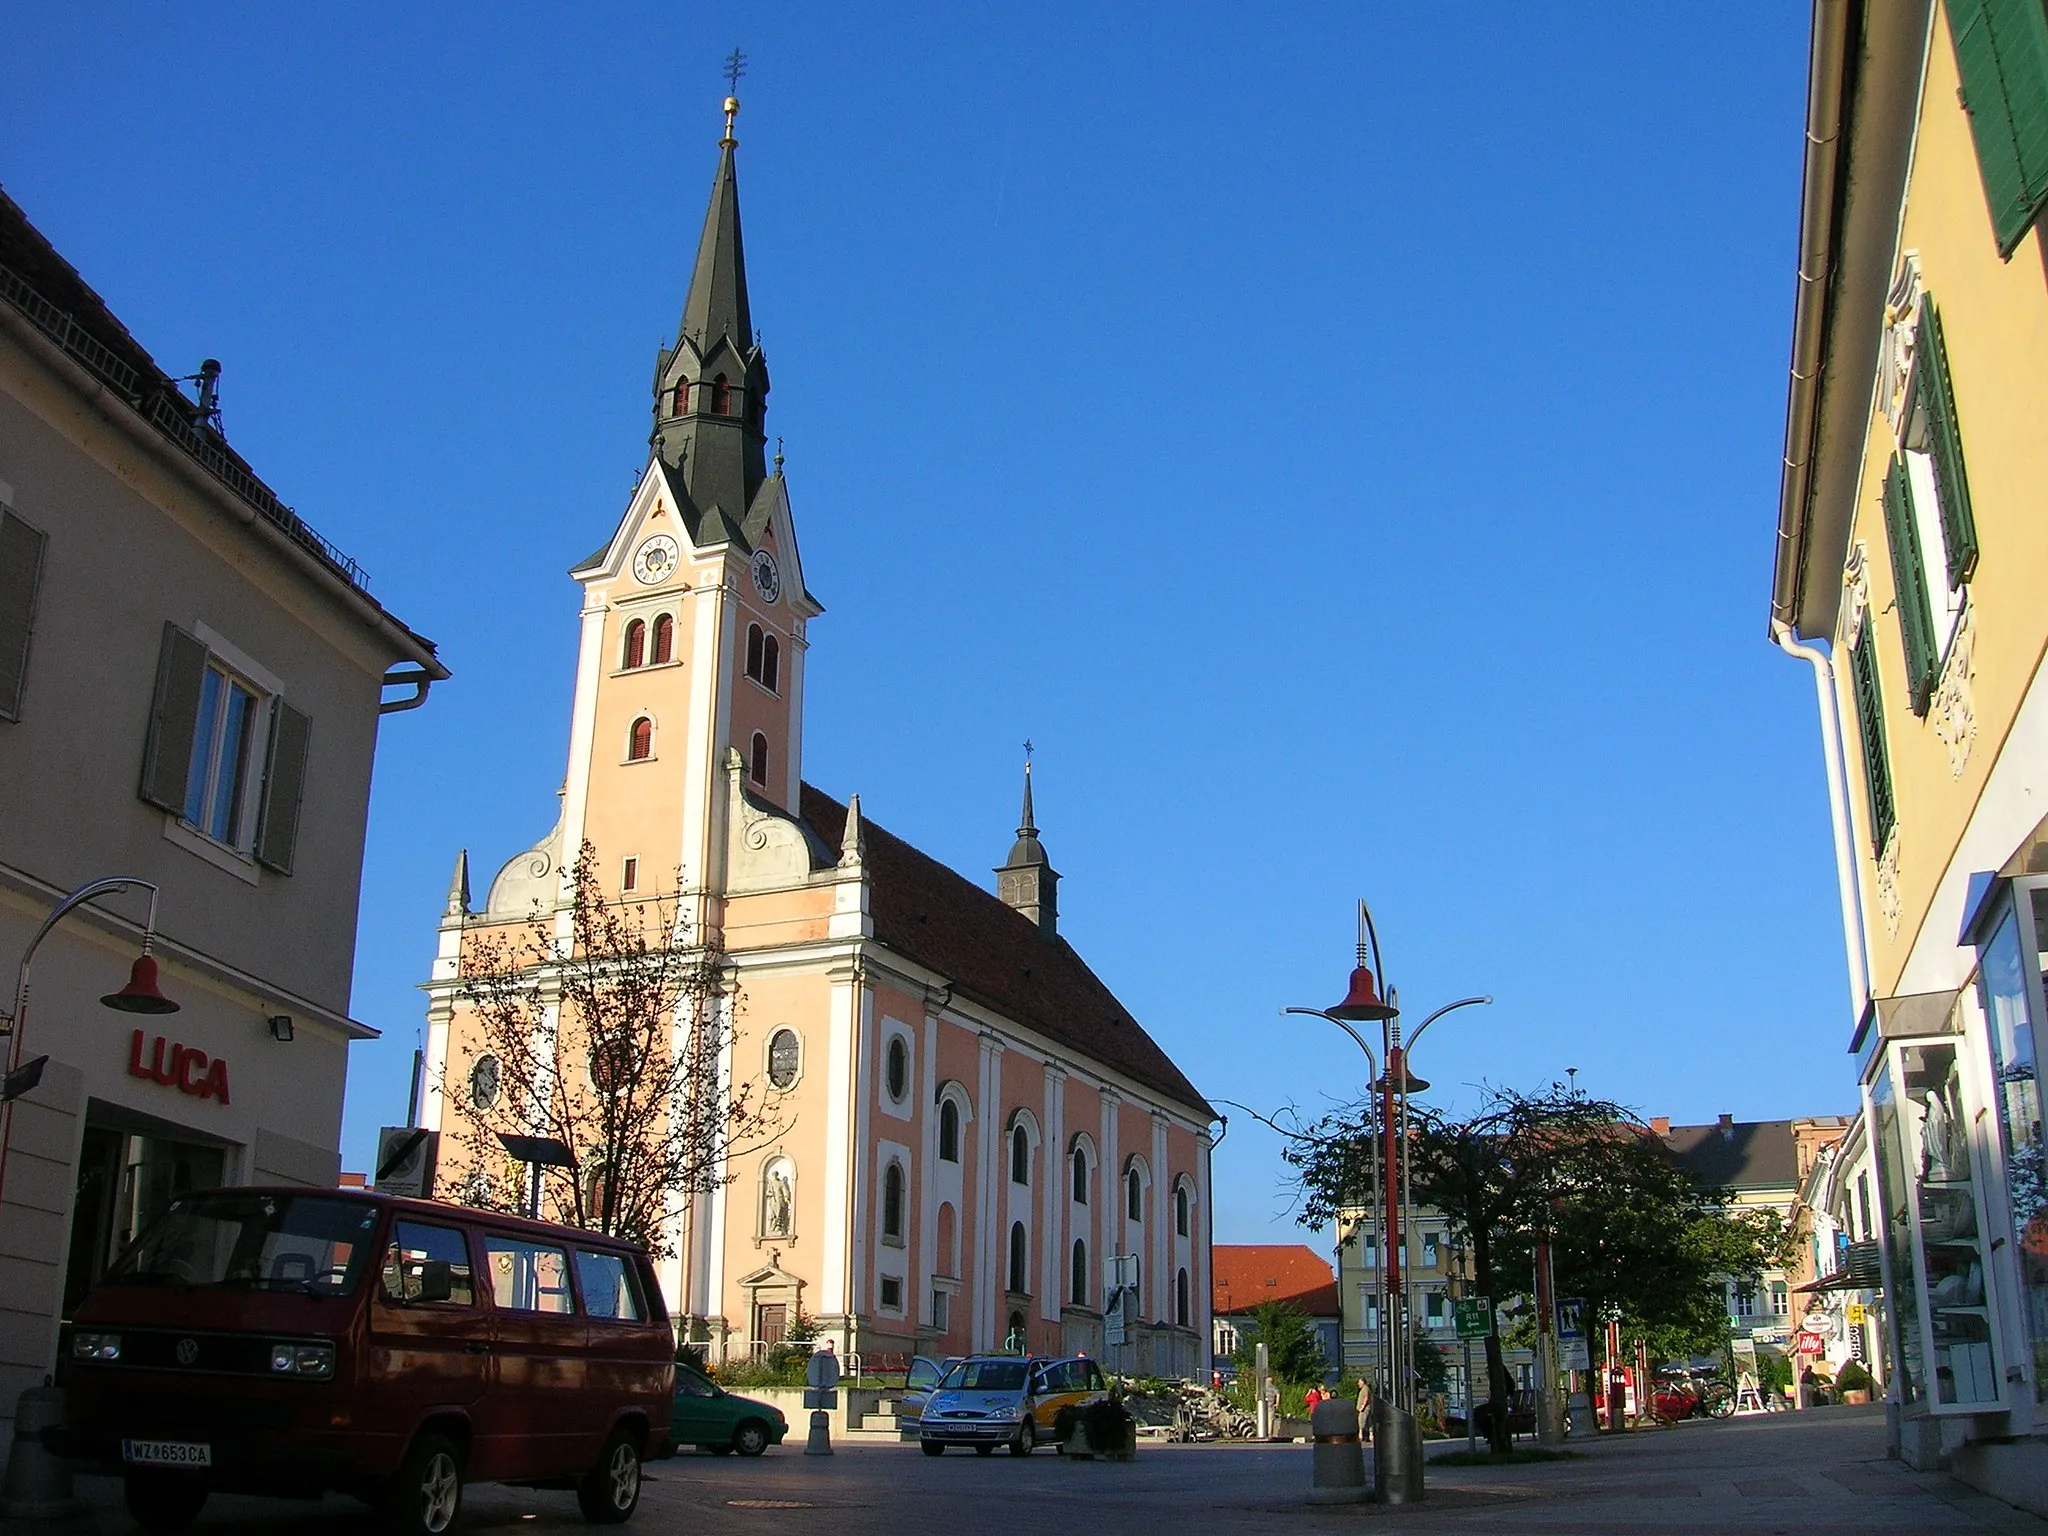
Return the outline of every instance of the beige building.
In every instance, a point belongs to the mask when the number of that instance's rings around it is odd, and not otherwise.
[[[0,1008],[13,1010],[17,963],[66,894],[107,876],[156,886],[154,952],[174,1014],[109,1012],[98,1000],[121,989],[139,952],[151,896],[136,885],[75,908],[35,951],[30,1009],[0,1046],[10,1064],[42,1063],[39,1083],[0,1113],[0,1456],[4,1458],[17,1396],[52,1370],[61,1317],[126,1239],[180,1189],[249,1181],[334,1184],[349,1041],[374,1033],[348,1016],[359,884],[372,765],[385,686],[408,708],[445,672],[431,646],[378,606],[361,572],[283,505],[223,440],[205,404],[188,400],[11,200],[0,194],[0,966]]]
[[[802,1314],[866,1358],[998,1348],[1106,1354],[1109,1260],[1136,1285],[1111,1367],[1183,1375],[1207,1368],[1210,1106],[1059,931],[1057,884],[1025,790],[1022,822],[992,891],[944,867],[802,777],[809,628],[822,612],[800,552],[788,484],[766,451],[767,367],[750,314],[730,120],[679,329],[656,362],[650,459],[623,515],[576,568],[582,625],[559,823],[500,869],[478,911],[459,873],[429,984],[427,1126],[452,1130],[460,1102],[495,1102],[502,1074],[458,988],[463,957],[534,910],[563,912],[565,866],[590,844],[607,900],[673,899],[742,999],[726,1073],[775,1109],[779,1134],[728,1163],[723,1188],[675,1203],[663,1284],[686,1337],[718,1359],[766,1347]],[[444,1135],[442,1193],[464,1189]]]
[[[1816,0],[1784,467],[1770,620],[1779,643],[1813,668],[1833,820],[1851,998],[1844,1031],[1858,1060],[1881,1246],[1890,1390],[1901,1451],[1918,1466],[1948,1458],[1962,1475],[2014,1501],[2048,1510],[2048,1209],[2037,1063],[2048,1038],[2042,988],[2043,935],[2048,933],[2048,605],[2048,258],[2039,219],[2048,207],[2048,14],[2036,0],[1902,0],[1886,6]]]

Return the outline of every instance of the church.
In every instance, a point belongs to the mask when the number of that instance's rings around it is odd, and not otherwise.
[[[718,165],[678,333],[657,358],[650,457],[616,529],[570,573],[581,586],[580,637],[560,821],[542,841],[502,865],[480,910],[472,910],[464,855],[441,927],[429,994],[424,1126],[437,1130],[457,1113],[450,1096],[475,1091],[478,1031],[466,1026],[457,977],[474,944],[567,903],[567,869],[590,843],[608,900],[632,901],[661,886],[736,981],[729,1079],[753,1084],[778,1115],[768,1144],[734,1153],[717,1190],[678,1201],[676,1253],[656,1263],[680,1337],[716,1363],[760,1351],[803,1316],[844,1351],[871,1361],[994,1350],[1095,1355],[1125,1372],[1190,1376],[1205,1368],[1210,1319],[1210,1158],[1214,1109],[1059,932],[1056,875],[1035,823],[1027,763],[1019,828],[991,891],[934,860],[802,777],[803,711],[809,623],[823,612],[806,579],[780,457],[767,459],[768,367],[755,330],[745,274],[730,97]],[[1112,1275],[1137,1290],[1107,1318]]]

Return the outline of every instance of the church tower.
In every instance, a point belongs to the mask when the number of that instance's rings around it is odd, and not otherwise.
[[[1034,922],[1047,938],[1057,936],[1057,884],[1060,877],[1051,865],[1035,824],[1030,761],[1025,764],[1022,810],[1016,838],[1005,865],[996,868],[998,898]]]
[[[585,838],[596,847],[606,890],[626,895],[680,886],[691,921],[714,942],[722,920],[726,821],[734,791],[787,812],[800,800],[802,699],[806,622],[822,610],[805,588],[779,455],[766,459],[767,365],[753,328],[741,230],[734,123],[739,101],[728,97],[717,166],[677,331],[659,350],[653,384],[651,453],[624,515],[607,544],[571,572],[584,587],[583,634],[560,845],[565,864]]]

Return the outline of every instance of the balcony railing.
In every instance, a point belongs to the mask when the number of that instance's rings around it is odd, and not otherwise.
[[[0,296],[68,354],[127,400],[145,419],[193,458],[216,480],[365,595],[370,581],[361,567],[314,530],[227,450],[216,433],[192,425],[190,405],[170,382],[147,377],[90,334],[71,315],[46,299],[19,272],[0,264]]]

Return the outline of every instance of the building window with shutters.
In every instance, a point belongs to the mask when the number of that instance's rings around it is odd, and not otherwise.
[[[746,675],[772,693],[779,693],[779,640],[756,624],[750,624],[747,633],[745,667]]]
[[[1961,81],[1961,103],[1968,116],[1999,256],[2009,258],[2048,206],[2048,13],[2037,0],[1950,0],[1946,8]]]
[[[646,648],[646,625],[642,620],[634,619],[625,626],[621,667],[627,670],[635,669],[644,665]]]
[[[655,665],[667,664],[673,660],[675,623],[672,615],[665,613],[657,616],[653,624],[650,662]]]
[[[1882,503],[1908,682],[1908,703],[1914,715],[1925,715],[1965,609],[1967,584],[1976,569],[1978,547],[1952,381],[1939,315],[1931,298],[1923,296],[1915,335],[1912,371],[1900,424],[1900,451],[1892,457],[1882,487]]]
[[[209,845],[289,875],[293,870],[312,720],[281,697],[281,687],[256,664],[203,626],[194,634],[167,623],[161,648],[140,792],[143,799],[171,813],[183,834],[197,833],[204,843],[184,842],[196,852]]]
[[[652,760],[652,741],[653,723],[649,717],[642,716],[635,719],[630,727],[627,748],[627,761],[631,763]]]
[[[30,644],[34,626],[46,535],[0,504],[0,720],[19,721],[25,693]]]
[[[1885,732],[1881,692],[1871,641],[1871,617],[1867,612],[1850,647],[1852,682],[1860,742],[1864,764],[1867,805],[1874,855],[1881,857],[1895,825],[1896,817]]]

